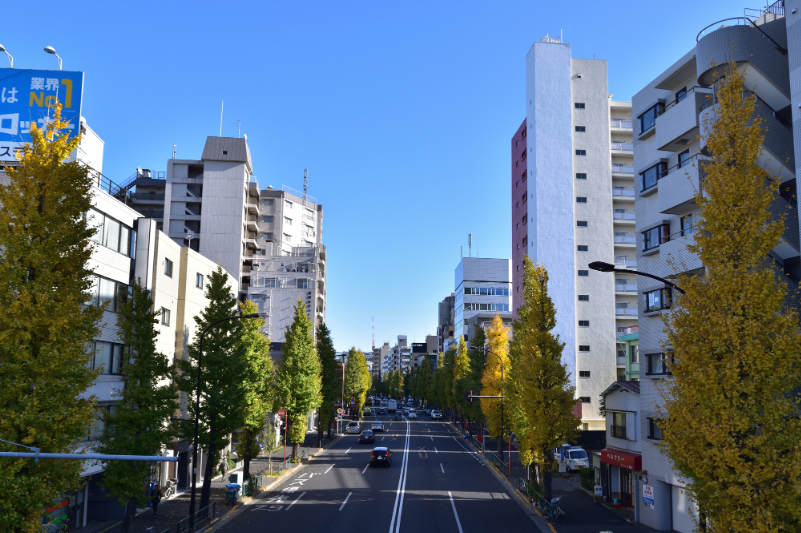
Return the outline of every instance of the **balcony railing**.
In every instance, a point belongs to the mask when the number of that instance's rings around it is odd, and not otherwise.
[[[615,196],[626,197],[631,197],[631,198],[635,197],[635,193],[633,189],[613,189],[612,193],[614,197]]]
[[[636,237],[632,236],[615,236],[614,238],[614,242],[616,243],[629,244],[636,244]]]
[[[636,293],[637,291],[637,285],[629,284],[616,284],[615,287],[615,291],[620,292],[632,292]]]
[[[611,149],[613,150],[628,151],[633,151],[633,144],[629,143],[625,143],[616,141],[612,141],[611,144]]]
[[[636,216],[635,213],[622,213],[617,212],[613,213],[613,219],[622,220],[636,220]]]
[[[693,94],[696,90],[700,90],[704,94],[710,94],[710,100],[711,98],[711,90],[696,86],[689,89],[680,97],[675,98],[671,102],[667,104],[657,113],[659,117],[667,112],[673,107],[685,99]]]
[[[630,309],[632,308],[616,308],[614,313],[618,316],[634,316],[634,317],[638,316],[638,311],[636,308]]]
[[[633,126],[633,122],[629,120],[626,120],[612,119],[610,123],[611,127],[620,128],[626,128],[631,129]]]
[[[165,193],[135,193],[137,192],[129,194],[132,201],[164,201],[165,197]]]
[[[634,166],[629,166],[618,164],[612,164],[612,172],[615,173],[625,174],[629,174],[634,175]]]

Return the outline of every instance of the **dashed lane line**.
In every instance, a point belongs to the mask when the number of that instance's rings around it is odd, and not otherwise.
[[[348,500],[352,494],[352,492],[349,492],[347,496],[340,507],[339,510],[340,511],[343,509]],[[458,518],[457,519],[458,521]]]
[[[285,509],[287,511],[299,500],[304,496],[306,492],[303,492]]]

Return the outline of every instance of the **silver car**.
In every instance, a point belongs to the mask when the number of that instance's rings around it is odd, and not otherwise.
[[[442,413],[438,410],[432,410],[431,413],[431,419],[442,419]]]
[[[371,428],[373,432],[382,432],[384,431],[383,424],[382,422],[378,421],[372,423],[372,428]]]
[[[361,429],[359,423],[355,421],[352,421],[347,424],[346,432],[350,434],[359,434],[361,433]]]

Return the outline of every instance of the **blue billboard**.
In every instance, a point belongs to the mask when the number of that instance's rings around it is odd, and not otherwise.
[[[42,129],[52,119],[57,103],[62,103],[62,120],[68,122],[68,135],[72,137],[79,134],[83,85],[83,72],[28,70],[5,68],[0,70],[0,160],[15,160],[15,153],[26,143],[31,141],[30,132],[31,124],[35,124]]]

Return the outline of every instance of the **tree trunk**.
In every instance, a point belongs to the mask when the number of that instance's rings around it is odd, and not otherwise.
[[[130,498],[126,505],[124,520],[122,526],[122,533],[128,533],[133,519],[136,513],[137,503],[135,498]]]
[[[297,442],[293,442],[292,445],[292,451],[291,456],[294,461],[297,461],[298,457],[299,444]]]
[[[543,487],[544,497],[549,503],[553,497],[552,494],[552,479],[553,475],[550,469],[543,469],[542,475],[543,479]]]
[[[243,468],[243,485],[249,479],[250,473],[250,466],[254,435],[252,430],[248,429],[245,431],[246,439],[246,448],[245,453],[243,459],[244,463]]]
[[[333,428],[333,421],[331,420],[328,421],[328,426],[327,430],[328,434],[328,438],[329,440],[333,440],[332,432]]]
[[[323,432],[322,421],[322,407],[318,409],[318,421],[317,428],[318,432],[317,445],[318,449],[322,447]]]
[[[198,508],[196,508],[196,512],[208,506],[210,499],[210,491],[215,460],[217,451],[215,445],[209,445],[207,457],[206,466],[204,470],[204,478],[201,493],[200,503]],[[216,432],[213,429],[209,433],[213,437]]]
[[[504,449],[503,434],[499,435],[499,436],[497,440],[498,448],[498,456],[502,459],[500,460],[504,460]]]
[[[543,484],[542,471],[541,467],[539,463],[534,463],[534,478],[538,486],[542,487]]]

